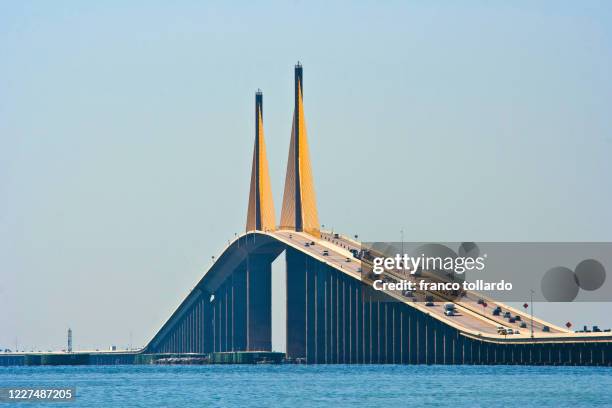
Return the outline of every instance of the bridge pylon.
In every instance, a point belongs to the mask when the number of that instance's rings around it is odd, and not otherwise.
[[[280,229],[289,229],[297,231],[303,231],[320,238],[320,227],[318,218],[315,193],[308,147],[306,124],[303,103],[303,72],[302,67],[299,62],[295,67],[295,104],[289,153],[281,214]]]
[[[252,167],[246,227],[246,231],[258,230],[265,231],[271,231],[275,229],[275,214],[270,181],[264,136],[263,117],[263,97],[262,92],[258,90],[255,96],[255,138]]]

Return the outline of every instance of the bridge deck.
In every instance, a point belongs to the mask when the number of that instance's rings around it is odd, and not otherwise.
[[[529,314],[486,297],[487,308],[478,304],[478,299],[484,296],[474,292],[467,292],[460,302],[455,302],[457,314],[453,316],[445,316],[443,306],[446,300],[434,293],[426,293],[434,296],[434,306],[425,306],[424,294],[419,294],[414,298],[405,297],[398,291],[383,291],[400,301],[436,318],[468,335],[497,342],[566,341],[580,342],[591,341],[612,341],[612,333],[574,333],[534,317],[533,321],[534,339],[531,338],[531,328],[532,320]],[[361,279],[361,262],[353,257],[349,249],[361,249],[360,243],[351,239],[341,236],[336,237],[328,232],[322,232],[321,239],[317,239],[308,234],[287,230],[277,230],[268,234],[285,243],[357,279]],[[491,312],[496,306],[500,306],[503,312],[507,311],[511,312],[513,316],[520,315],[522,320],[527,324],[527,328],[519,328],[520,322],[510,323],[501,316],[493,316]],[[517,334],[507,336],[498,334],[498,326],[510,327],[521,332]],[[544,326],[549,326],[550,332],[543,332]],[[328,255],[322,255],[326,249]]]

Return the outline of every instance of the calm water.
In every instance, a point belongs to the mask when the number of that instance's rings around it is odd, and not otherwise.
[[[612,407],[612,368],[564,367],[448,366],[258,366],[112,366],[58,367],[0,367],[0,387],[13,386],[77,386],[76,402],[44,404],[53,407],[167,407],[250,406],[267,407],[359,406],[408,406],[497,407],[580,407],[585,406]],[[22,403],[17,406],[32,407],[40,404]]]

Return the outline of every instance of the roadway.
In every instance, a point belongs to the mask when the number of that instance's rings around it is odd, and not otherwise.
[[[316,239],[309,235],[287,230],[282,230],[272,233],[284,241],[288,241],[300,248],[301,251],[306,253],[341,270],[357,279],[362,279],[361,268],[361,262],[353,257],[349,249],[358,249],[353,245],[347,242],[333,241],[327,241],[323,235],[321,239]],[[425,306],[425,294],[417,293],[414,298],[408,298],[402,295],[400,291],[384,291],[399,301],[408,304],[453,326],[480,333],[486,333],[497,336],[497,324],[473,312],[467,308],[457,307],[457,314],[451,317],[444,315],[444,306],[445,301],[441,299],[434,301],[434,306]],[[326,250],[329,255],[322,255]]]
[[[453,301],[456,305],[456,314],[452,316],[445,316],[443,305],[452,299],[446,298],[437,292],[426,291],[414,293],[414,298],[417,302],[426,303],[426,296],[433,296],[435,305],[428,307],[432,314],[437,316],[444,321],[452,321],[465,328],[484,333],[497,334],[499,326],[508,327],[520,332],[519,336],[530,335],[531,325],[531,316],[474,292],[466,291],[459,301]],[[322,232],[322,239],[342,248],[361,250],[361,243],[341,235],[328,232]],[[543,327],[548,326],[551,333],[568,332],[544,321],[533,319],[534,334],[546,334]],[[404,279],[417,283],[421,278],[417,276],[390,272],[386,275],[397,281]],[[510,312],[513,317],[520,316],[520,320],[512,324],[502,316],[506,312]],[[492,312],[498,305],[502,310],[500,316],[494,316]],[[525,322],[526,328],[520,328],[520,322]]]
[[[513,308],[475,292],[467,292],[458,301],[454,301],[456,313],[452,317],[444,314],[444,305],[448,301],[438,293],[414,291],[412,297],[408,297],[398,290],[384,290],[385,293],[406,304],[434,317],[439,320],[467,334],[478,337],[482,336],[498,341],[530,340],[532,319],[528,313]],[[361,250],[361,244],[353,239],[326,231],[322,232],[321,238],[315,238],[309,234],[287,230],[279,230],[267,233],[276,238],[353,277],[362,280],[362,262],[352,256],[351,249]],[[612,339],[612,333],[574,333],[534,317],[533,322],[534,338],[539,340],[576,341],[608,341]],[[498,334],[498,326],[509,327],[521,333],[506,336]],[[419,277],[386,273],[384,277],[392,280],[409,279],[415,280]],[[513,317],[519,315],[521,320],[511,323],[502,316],[506,312],[510,312]],[[498,305],[502,311],[500,316],[493,316],[492,311]],[[426,296],[433,296],[433,306],[426,306]],[[526,328],[519,327],[521,321],[526,323]],[[486,303],[486,307],[479,303],[480,298]],[[546,325],[550,332],[542,331]]]

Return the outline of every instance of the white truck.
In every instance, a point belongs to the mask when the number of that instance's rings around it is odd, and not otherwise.
[[[444,314],[447,316],[454,316],[455,314],[455,304],[449,302],[444,304]]]

